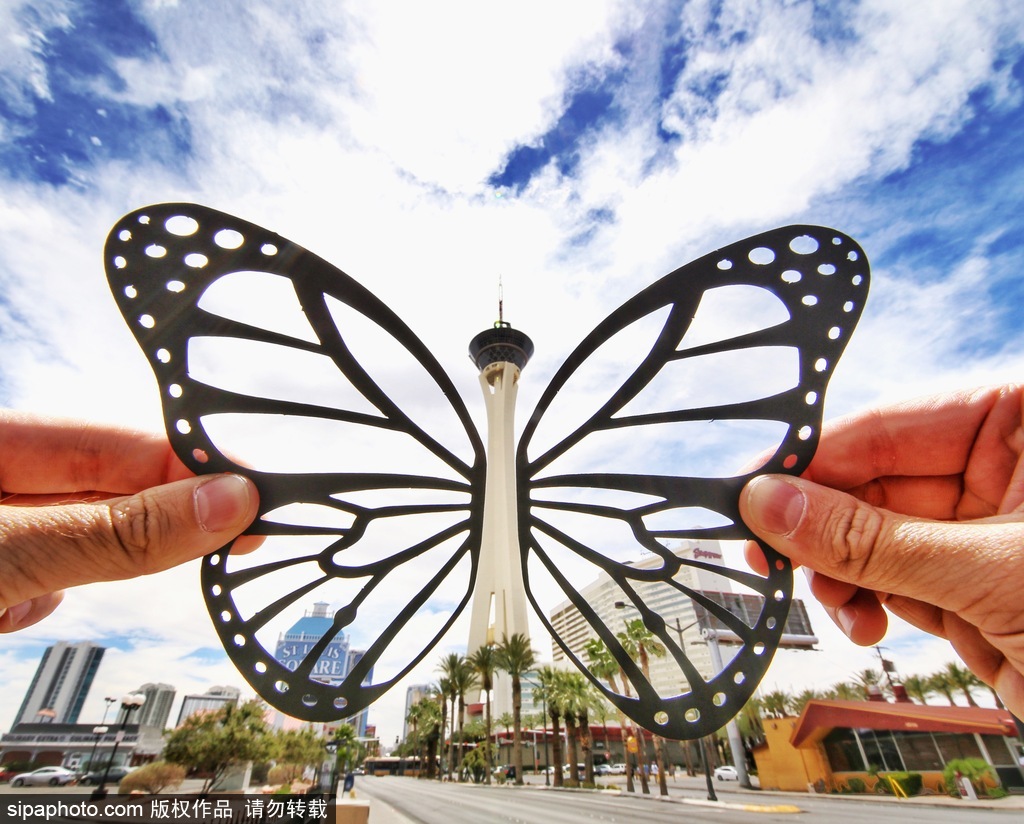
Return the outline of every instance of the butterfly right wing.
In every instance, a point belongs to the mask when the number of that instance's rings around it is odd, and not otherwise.
[[[104,252],[113,295],[157,376],[168,435],[178,456],[196,473],[235,471],[252,478],[260,492],[259,516],[248,532],[267,536],[264,546],[248,556],[230,555],[230,545],[204,558],[201,589],[226,652],[255,690],[269,703],[295,718],[325,721],[356,714],[418,664],[453,623],[471,598],[480,541],[484,455],[482,443],[454,385],[424,345],[385,304],[347,275],[291,241],[238,218],[195,204],[169,203],[144,208],[123,217],[111,232]],[[297,638],[281,633],[283,620],[316,597],[334,606],[330,615],[301,619]],[[428,409],[415,420],[405,409]],[[349,644],[366,645],[360,655]]]
[[[677,541],[755,540],[739,516],[739,493],[756,472],[734,473],[741,460],[764,450],[769,457],[759,472],[801,473],[811,460],[819,437],[825,389],[861,313],[868,289],[868,264],[862,249],[848,236],[824,227],[791,225],[745,239],[683,266],[634,296],[596,327],[555,374],[525,428],[517,457],[520,545],[528,597],[562,651],[616,707],[646,728],[668,738],[695,738],[715,731],[735,715],[755,690],[785,632],[792,591],[791,562],[762,542],[769,572],[761,576],[675,551]],[[731,659],[712,666],[711,678],[701,674],[683,633],[694,626],[739,645]],[[581,646],[589,634],[610,658],[608,671]],[[648,663],[665,677],[649,676],[639,646],[664,654]],[[551,600],[566,599],[550,618],[542,608],[538,588]],[[735,464],[712,461],[735,447],[746,442]],[[750,599],[731,589],[732,582],[752,591]],[[573,388],[593,389],[586,403]]]

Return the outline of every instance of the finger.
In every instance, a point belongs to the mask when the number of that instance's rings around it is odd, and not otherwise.
[[[106,490],[120,494],[131,493],[182,478],[190,474],[175,456],[164,436],[123,427],[101,425],[71,419],[42,417],[8,410],[0,410],[0,487],[4,492],[29,494],[84,490]]]
[[[36,623],[51,614],[63,600],[64,591],[56,591],[12,606],[4,610],[0,608],[0,633],[7,633],[26,628]]]
[[[971,610],[994,626],[998,618],[1009,619],[1018,600],[1011,583],[1024,577],[1024,555],[1018,548],[1024,536],[1024,525],[1004,519],[961,524],[904,517],[867,504],[850,495],[797,478],[765,474],[748,483],[740,497],[740,515],[752,531],[792,561],[865,589],[897,594],[931,603],[954,612]],[[990,575],[994,564],[1000,565],[1000,576]]]
[[[0,607],[13,605],[64,588],[90,582],[122,579],[160,571],[209,553],[229,543],[253,521],[258,507],[258,494],[252,482],[240,476],[227,474],[191,478],[149,489],[137,494],[99,503],[36,508],[8,507],[0,508]]]
[[[859,645],[866,646],[878,643],[886,633],[888,621],[887,615],[875,593],[864,589],[856,588],[848,600],[841,605],[834,607],[824,606],[825,612],[850,640]]]
[[[976,440],[987,433],[1005,430],[1014,420],[1020,426],[1022,386],[989,387],[915,400],[834,420],[824,426],[817,451],[806,476],[817,482],[834,488],[847,489],[886,476],[939,476],[960,475],[965,471]]]

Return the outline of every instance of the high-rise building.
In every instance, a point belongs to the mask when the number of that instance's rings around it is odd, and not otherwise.
[[[280,635],[274,656],[282,665],[294,672],[325,634],[334,630],[334,617],[330,612],[330,605],[326,602],[315,602],[312,612],[307,613],[285,632]],[[361,659],[365,651],[352,649],[349,638],[340,631],[325,647],[311,674],[312,679],[328,684],[340,684]],[[357,736],[365,736],[367,721],[367,709],[357,715],[343,720],[355,728]],[[373,671],[371,666],[364,683],[371,684]]]
[[[161,683],[157,684],[145,683],[134,692],[145,696],[145,703],[131,713],[130,723],[164,729],[167,723],[176,694],[176,690],[173,686]],[[120,709],[115,722],[119,726],[125,719],[125,709]]]
[[[238,705],[240,698],[241,692],[238,688],[229,686],[215,686],[208,689],[206,693],[201,695],[186,695],[183,699],[176,726],[180,726],[189,716],[201,712],[217,711],[227,704]]]
[[[72,643],[61,641],[46,649],[15,719],[15,723],[76,723],[106,648],[88,642]]]
[[[710,680],[715,674],[711,648],[702,636],[702,629],[714,629],[726,664],[730,659],[729,644],[738,641],[738,637],[685,592],[692,591],[723,607],[752,626],[764,605],[761,595],[734,592],[723,563],[722,547],[718,541],[679,541],[670,548],[678,557],[694,563],[682,565],[673,580],[680,586],[634,583],[634,588],[647,604],[665,619],[668,629],[678,634],[680,643],[690,661],[705,680]],[[639,617],[623,590],[609,575],[601,574],[595,581],[579,590],[601,621],[614,630],[622,629],[626,621]],[[580,660],[587,662],[585,645],[596,634],[574,605],[566,599],[548,614],[552,627]],[[817,643],[803,603],[794,598],[779,646],[807,649]],[[672,657],[651,657],[649,662],[652,686],[664,697],[685,693],[689,688]],[[639,570],[661,566],[664,562],[660,556],[652,554],[630,565]],[[562,648],[552,640],[554,662],[569,661]]]
[[[403,732],[402,736],[403,740],[408,739],[409,733],[409,725],[408,718],[412,707],[420,701],[427,697],[431,694],[432,688],[430,684],[409,685],[406,692],[405,711],[403,715]]]

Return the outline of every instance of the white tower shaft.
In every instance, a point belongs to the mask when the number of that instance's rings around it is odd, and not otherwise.
[[[487,416],[487,464],[481,548],[472,607],[468,649],[470,653],[487,643],[500,644],[503,639],[519,632],[529,638],[528,611],[519,550],[514,441],[514,413],[520,369],[514,364],[504,360],[487,365],[480,375]]]

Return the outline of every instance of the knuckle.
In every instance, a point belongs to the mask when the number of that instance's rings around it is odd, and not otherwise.
[[[870,564],[884,534],[884,519],[882,514],[872,507],[863,505],[857,502],[851,502],[848,506],[835,509],[830,518],[831,522],[828,526],[831,546],[837,571],[848,580],[855,580],[861,577]]]
[[[156,569],[153,561],[162,540],[169,530],[169,521],[166,513],[146,494],[141,493],[110,506],[111,537],[120,554],[126,572],[133,574],[147,574]]]

